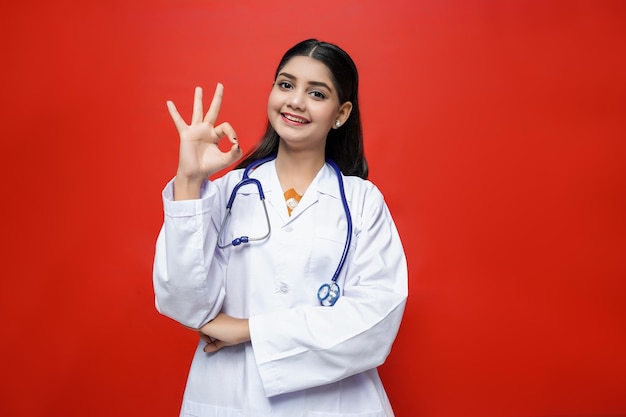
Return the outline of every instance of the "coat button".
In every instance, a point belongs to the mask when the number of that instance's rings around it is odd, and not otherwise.
[[[287,284],[283,282],[281,282],[279,289],[280,292],[284,294],[288,293],[289,292],[289,288]]]

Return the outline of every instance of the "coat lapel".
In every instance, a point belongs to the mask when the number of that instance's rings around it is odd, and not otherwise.
[[[302,214],[317,203],[321,194],[325,194],[338,199],[340,198],[338,182],[334,171],[327,163],[323,166],[309,186],[298,205],[292,212],[290,217],[288,213],[284,196],[275,168],[275,161],[270,161],[257,168],[251,176],[258,178],[262,184],[268,209],[273,211],[274,215],[281,220],[282,225],[285,225],[296,220]]]

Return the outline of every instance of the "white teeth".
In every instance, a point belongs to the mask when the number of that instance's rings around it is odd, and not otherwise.
[[[303,124],[309,122],[305,119],[299,118],[291,115],[285,114],[282,115],[288,120]]]

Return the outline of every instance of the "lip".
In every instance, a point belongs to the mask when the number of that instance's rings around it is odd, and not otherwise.
[[[280,113],[280,115],[283,121],[284,122],[289,125],[294,126],[303,126],[311,122],[310,121],[310,120],[298,115],[282,112],[284,113]]]

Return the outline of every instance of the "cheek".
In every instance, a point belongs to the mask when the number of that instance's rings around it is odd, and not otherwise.
[[[311,112],[312,116],[316,118],[319,122],[328,123],[328,125],[332,127],[337,115],[337,111],[338,109],[332,106],[329,106],[325,103],[313,102],[309,107],[309,111]]]
[[[268,120],[272,127],[276,130],[275,122],[276,124],[276,118],[278,114],[282,108],[282,104],[276,94],[270,93],[267,104],[267,112]]]
[[[268,113],[271,113],[273,111],[279,111],[282,107],[282,103],[280,99],[280,94],[277,94],[274,89],[272,89],[268,97],[268,101],[267,105],[268,109]]]

